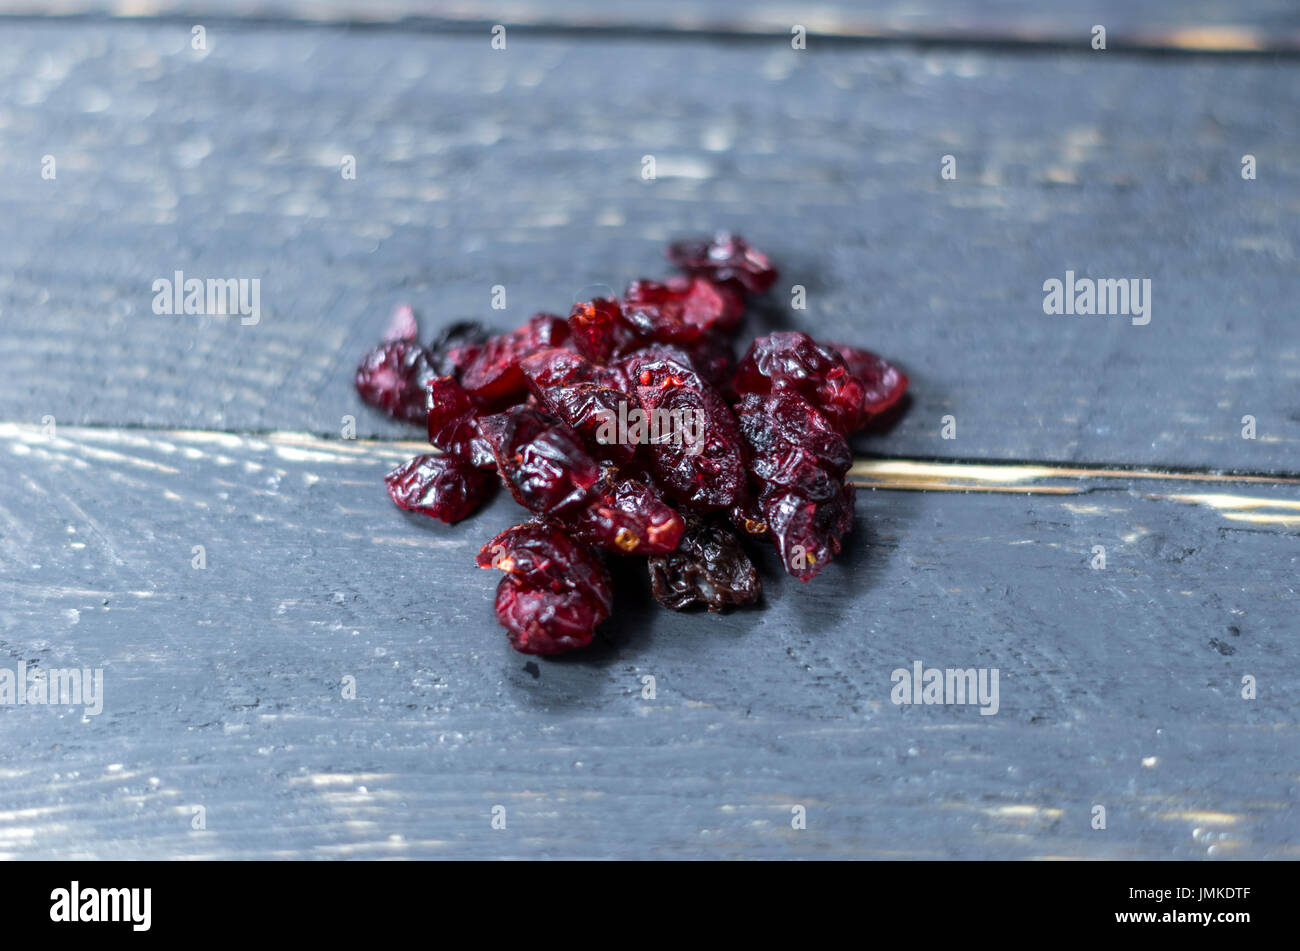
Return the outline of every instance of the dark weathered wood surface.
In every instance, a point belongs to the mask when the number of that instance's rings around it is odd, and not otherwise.
[[[0,666],[104,667],[106,701],[98,718],[51,707],[7,708],[0,717],[0,854],[11,857],[495,857],[1300,857],[1295,814],[1299,669],[1294,623],[1296,536],[1266,525],[1226,521],[1205,508],[1145,497],[1188,487],[1152,481],[1139,493],[1112,479],[1091,480],[1082,496],[864,492],[848,555],[807,587],[769,573],[764,609],[720,617],[671,615],[650,604],[637,575],[621,577],[619,612],[588,655],[527,666],[489,618],[495,578],[471,565],[477,546],[520,514],[508,499],[455,528],[407,517],[391,507],[378,480],[416,446],[202,433],[61,429],[51,442],[36,427],[4,427],[1,454]],[[890,672],[920,659],[928,665],[1000,668],[1000,712],[981,717],[973,707],[897,707],[890,702]],[[1242,675],[1258,678],[1259,699],[1240,699]],[[1107,546],[1107,568],[1088,567],[1094,544]],[[492,806],[506,806],[507,830],[490,829]],[[807,807],[807,830],[790,829],[794,804]],[[1107,830],[1089,828],[1095,804],[1107,807]],[[206,807],[207,830],[190,829],[193,805]],[[341,699],[340,680],[357,677],[358,699]],[[207,569],[192,568],[192,545],[206,546]],[[656,700],[641,698],[644,676],[656,677]]]
[[[1300,508],[1300,352],[1294,329],[1300,172],[1293,59],[1013,50],[988,37],[1063,42],[1070,19],[1017,4],[984,6],[969,46],[831,43],[790,50],[779,4],[719,26],[739,5],[664,4],[664,22],[696,37],[637,32],[646,5],[502,5],[501,20],[535,25],[493,52],[468,5],[325,3],[313,15],[346,20],[419,16],[469,21],[447,34],[434,22],[361,30],[296,25],[300,4],[63,4],[164,20],[0,20],[0,564],[0,667],[103,667],[107,699],[99,717],[55,706],[0,708],[0,857],[1300,857],[1295,586]],[[789,325],[881,349],[909,369],[916,400],[899,427],[858,447],[887,458],[859,464],[858,527],[846,556],[806,587],[765,568],[763,610],[683,617],[656,608],[634,569],[620,573],[618,612],[586,655],[532,663],[510,651],[489,609],[496,579],[472,566],[477,546],[521,515],[508,499],[451,528],[393,510],[380,478],[423,445],[358,404],[350,370],[399,300],[415,303],[429,327],[468,315],[513,325],[537,309],[563,310],[586,287],[661,273],[666,238],[720,226],[741,229],[783,264],[782,291],[751,320],[751,332]],[[1167,46],[1287,47],[1295,11],[1261,1],[1236,7],[1100,4],[1112,37],[1165,36]],[[1151,277],[1153,321],[1044,316],[1041,284],[1069,269],[1095,277]],[[1000,669],[1000,712],[890,703],[890,672],[913,663]],[[174,273],[262,280],[262,320],[154,316],[151,283]],[[890,33],[901,6],[825,4],[808,28],[845,37]],[[955,23],[939,6],[915,5],[900,28],[921,39]],[[189,10],[213,11],[205,52],[190,49]],[[793,283],[808,287],[809,311],[788,309]],[[1240,179],[1241,154],[1258,157],[1258,180]],[[939,180],[942,155],[957,157],[958,180]],[[342,417],[355,416],[361,441],[340,440]],[[791,830],[791,806],[807,807],[808,829]],[[496,284],[507,287],[507,310],[488,309]],[[507,807],[507,830],[490,828],[492,806]],[[1108,829],[1091,829],[1092,806],[1106,806]],[[942,416],[956,417],[957,439],[940,439]],[[1257,440],[1240,438],[1245,414],[1257,417]],[[1258,679],[1258,699],[1241,699],[1244,675]],[[640,179],[645,154],[657,159],[657,180]],[[347,154],[357,156],[356,181],[338,174]]]

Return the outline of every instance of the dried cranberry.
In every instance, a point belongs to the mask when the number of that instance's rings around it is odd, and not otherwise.
[[[736,406],[739,428],[749,449],[752,475],[759,487],[759,509],[788,572],[806,581],[818,573],[841,548],[840,539],[852,526],[854,488],[843,481],[852,461],[846,440],[814,405],[789,389],[764,396],[749,393]]]
[[[621,554],[644,555],[670,552],[676,548],[684,530],[683,518],[647,484],[639,480],[623,479],[598,492],[583,511],[566,523],[576,537],[606,550]]]
[[[495,481],[492,475],[463,460],[443,455],[420,455],[386,474],[385,480],[389,495],[400,508],[429,515],[449,524],[462,520],[479,507],[490,495]]]
[[[532,354],[564,343],[568,335],[568,328],[563,319],[555,315],[540,313],[533,316],[523,328],[489,339],[464,369],[460,381],[468,391],[485,400],[502,401],[514,398],[522,398],[526,389],[526,381],[519,366],[519,361]]]
[[[426,417],[426,386],[436,375],[426,350],[418,344],[408,340],[392,340],[381,344],[366,353],[356,373],[355,384],[358,393],[364,402],[404,421],[416,423],[423,422]]]
[[[501,569],[507,573],[499,584],[494,608],[499,622],[506,628],[512,646],[520,652],[535,654],[557,654],[589,644],[596,626],[608,617],[612,608],[612,584],[607,570],[593,551],[567,537],[560,529],[535,521],[506,530],[482,548],[477,559],[480,567]]]
[[[766,255],[750,247],[743,238],[720,231],[712,240],[702,239],[674,242],[668,246],[667,254],[671,261],[689,274],[704,276],[716,282],[735,281],[750,293],[762,293],[769,289],[778,276]]]
[[[482,351],[490,336],[489,332],[477,321],[459,321],[445,327],[429,346],[432,362],[439,375],[459,377]]]
[[[477,420],[481,406],[451,375],[430,380],[427,393],[427,425],[429,442],[443,451],[464,459],[475,465],[489,467],[494,466],[494,458],[489,447],[479,434]]]
[[[481,417],[478,421],[479,430],[493,452],[499,471],[516,501],[534,513],[561,519],[581,511],[589,501],[590,491],[602,478],[601,466],[587,453],[576,435],[560,421],[528,407],[520,406],[502,413]]]
[[[690,344],[712,331],[729,332],[737,327],[743,315],[744,301],[735,290],[700,277],[676,277],[663,283],[641,280],[630,284],[624,296],[622,309],[628,323],[634,328],[641,339],[650,342]]]
[[[593,361],[602,362],[636,347],[638,343],[637,333],[626,319],[618,301],[611,298],[597,298],[590,301],[579,303],[574,306],[568,319],[568,326],[573,346],[585,357]]]
[[[645,413],[655,415],[660,430],[674,432],[673,438],[650,443],[651,470],[666,493],[700,511],[730,507],[738,499],[746,480],[743,448],[734,417],[725,401],[687,363],[674,357],[667,348],[648,348],[624,361],[626,375],[636,384],[635,393]]]
[[[653,593],[659,603],[674,611],[701,605],[716,613],[730,606],[756,603],[761,595],[761,583],[752,563],[734,534],[724,526],[705,521],[692,526],[683,537],[677,550],[669,554],[652,556],[648,561]]]
[[[908,385],[908,378],[904,372],[871,351],[839,344],[829,344],[844,360],[851,374],[863,384],[864,389],[858,428],[874,417],[882,415],[895,407],[904,395]]]

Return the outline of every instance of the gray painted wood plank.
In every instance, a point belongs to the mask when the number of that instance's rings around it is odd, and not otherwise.
[[[489,617],[494,579],[471,565],[475,549],[521,513],[506,499],[454,528],[403,515],[388,503],[381,474],[420,446],[293,436],[59,427],[51,440],[37,427],[0,427],[0,667],[103,667],[104,712],[91,718],[66,707],[13,706],[0,711],[0,855],[11,858],[542,857],[1298,858],[1296,704],[1300,665],[1294,622],[1296,525],[1231,522],[1209,508],[1147,497],[1187,486],[1098,477],[1070,496],[863,491],[847,556],[807,586],[775,576],[765,559],[765,607],[720,617],[671,615],[650,604],[631,569],[619,573],[619,606],[598,648],[529,670]],[[929,666],[999,668],[999,713],[982,717],[970,706],[894,706],[890,673],[919,659]],[[1265,497],[1295,512],[1295,486],[1208,489]],[[1258,678],[1258,699],[1240,698],[1242,675]],[[807,807],[807,829],[791,829],[792,805]],[[1088,567],[1095,544],[1107,546],[1105,570]],[[506,806],[507,829],[490,828],[492,806]],[[1107,830],[1089,827],[1096,804],[1107,807]],[[357,677],[358,699],[341,698],[343,676]],[[206,830],[191,829],[193,805],[205,806]],[[206,569],[192,567],[192,545],[206,546]],[[644,676],[656,677],[656,699],[642,699]]]
[[[680,234],[733,226],[770,251],[785,269],[778,296],[751,320],[750,332],[790,326],[876,348],[902,362],[914,379],[915,405],[894,433],[859,447],[898,456],[1103,462],[1295,471],[1300,428],[1300,355],[1293,324],[1300,174],[1296,65],[1280,62],[826,48],[798,53],[783,45],[527,38],[494,52],[483,38],[227,26],[210,32],[207,54],[194,52],[178,24],[11,23],[0,33],[0,347],[9,363],[0,383],[0,420],[259,431],[285,429],[337,435],[343,415],[358,415],[359,435],[397,437],[404,431],[362,408],[350,388],[351,369],[398,301],[414,302],[432,326],[470,315],[514,326],[536,309],[563,310],[586,287],[664,273],[662,242]],[[1139,327],[1122,318],[1045,316],[1042,283],[1066,274],[1152,279],[1152,323]],[[153,282],[179,270],[192,277],[261,280],[261,322],[153,315]],[[789,287],[807,286],[808,311],[789,311]],[[1259,179],[1241,180],[1241,154],[1258,156]],[[956,156],[958,180],[940,180],[942,155]],[[506,311],[488,309],[494,285],[508,289]],[[357,156],[357,179],[340,177],[341,156]],[[1257,417],[1258,439],[1241,439],[1242,416]],[[657,156],[657,180],[641,180],[644,155]],[[945,415],[956,417],[956,440],[940,438]],[[57,160],[56,179],[41,180],[44,155]]]

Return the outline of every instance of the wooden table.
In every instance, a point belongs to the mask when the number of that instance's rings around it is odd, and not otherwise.
[[[1294,858],[1300,855],[1300,651],[1295,612],[1300,502],[1300,345],[1296,334],[1300,199],[1300,14],[1287,2],[1103,4],[1070,16],[1007,0],[952,14],[945,3],[767,4],[759,15],[738,1],[504,3],[487,15],[465,2],[0,2],[0,353],[0,668],[103,668],[103,713],[55,705],[0,709],[0,858],[194,858],[628,857],[633,858]],[[764,609],[721,616],[674,615],[651,603],[636,565],[620,568],[618,613],[585,654],[534,662],[511,651],[490,613],[495,581],[472,564],[479,544],[520,517],[508,499],[450,529],[394,510],[381,475],[425,447],[418,434],[367,411],[351,390],[352,367],[397,302],[411,301],[431,328],[470,315],[511,327],[536,310],[565,310],[585,288],[664,273],[663,241],[717,227],[738,229],[782,264],[779,289],[750,319],[751,333],[789,326],[896,356],[913,378],[914,404],[894,431],[858,442],[859,519],[846,555],[807,586],[780,575],[766,556]],[[152,283],[174,274],[260,279],[261,320],[154,315]],[[1151,320],[1044,314],[1044,281],[1077,276],[1151,279]],[[999,670],[1000,709],[891,703],[891,671],[913,665]],[[1091,49],[1092,25],[1109,25],[1106,51]],[[807,26],[807,49],[791,49],[791,25]],[[807,310],[790,309],[791,285],[806,287]],[[506,50],[491,48],[494,23],[507,26]]]

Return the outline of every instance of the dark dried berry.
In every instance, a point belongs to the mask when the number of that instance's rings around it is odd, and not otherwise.
[[[492,467],[494,459],[490,448],[478,432],[477,421],[481,406],[452,376],[435,377],[429,384],[427,396],[427,428],[430,443],[447,453],[466,460],[477,466]]]
[[[466,368],[479,354],[492,335],[479,322],[466,320],[453,323],[442,330],[429,346],[432,363],[440,376],[453,376],[459,378]]]
[[[535,521],[506,530],[482,548],[477,563],[483,568],[496,568],[506,572],[498,587],[494,610],[499,622],[506,628],[511,644],[518,651],[534,654],[556,654],[587,645],[591,641],[595,626],[608,617],[612,608],[612,584],[607,569],[591,549],[570,539],[560,528]]]
[[[793,391],[802,395],[816,406],[838,431],[846,435],[860,428],[873,416],[892,406],[903,394],[907,381],[899,371],[870,352],[847,348],[855,363],[869,378],[863,378],[854,373],[840,350],[820,345],[805,333],[787,330],[756,339],[739,363],[733,385],[739,394]]]
[[[710,332],[730,332],[738,326],[743,316],[744,300],[732,287],[717,285],[702,277],[677,277],[662,283],[644,280],[633,282],[627,289],[622,306],[626,320],[645,342],[691,344]]]
[[[775,492],[764,495],[762,506],[776,546],[788,573],[806,582],[823,569],[841,550],[841,538],[851,530],[855,498],[855,486],[845,483],[832,498],[820,501],[811,500],[797,491]]]
[[[857,428],[893,409],[905,394],[908,386],[908,378],[902,370],[871,351],[839,344],[829,344],[844,360],[849,370],[863,385],[862,417]]]
[[[648,564],[654,596],[659,603],[671,609],[680,611],[693,606],[703,606],[716,613],[730,606],[752,604],[761,597],[761,583],[752,563],[734,534],[724,526],[709,522],[701,522],[688,529],[675,552],[649,557]]]
[[[739,428],[749,450],[752,476],[759,488],[759,509],[788,572],[805,581],[816,575],[840,550],[840,539],[852,526],[854,488],[843,481],[852,461],[848,443],[815,406],[791,389],[762,396],[748,393],[736,406]]]
[[[555,315],[540,313],[533,316],[523,328],[487,340],[477,355],[469,362],[461,375],[461,384],[476,396],[488,401],[500,402],[516,398],[522,399],[526,389],[526,381],[519,366],[521,360],[532,354],[564,343],[568,336],[568,327],[563,319]]]
[[[498,622],[506,628],[509,641],[515,650],[527,654],[552,655],[587,646],[594,636],[594,628],[608,617],[608,613],[575,591],[558,593],[521,586],[507,576],[502,578],[498,586],[494,607]]]
[[[612,583],[607,569],[590,547],[576,541],[561,527],[539,520],[514,526],[502,532],[482,547],[476,560],[480,567],[504,571],[521,584],[529,587],[557,592],[576,590],[608,610],[612,602]]]
[[[686,363],[672,355],[669,348],[657,347],[641,351],[622,362],[628,377],[635,385],[635,393],[645,413],[656,418],[658,431],[675,435],[649,444],[651,467],[657,483],[672,497],[700,511],[731,507],[740,495],[746,480],[743,448],[734,417],[725,401]]]
[[[576,434],[558,420],[524,405],[502,413],[481,417],[478,421],[479,430],[493,452],[498,469],[516,501],[536,514],[562,519],[580,512],[589,501],[591,490],[602,478],[601,466],[586,452]]]
[[[385,480],[390,497],[400,508],[429,515],[449,524],[462,520],[478,508],[490,495],[496,481],[493,475],[462,460],[442,455],[420,455],[388,473]]]
[[[762,293],[769,289],[778,277],[767,256],[752,248],[739,236],[720,232],[711,240],[703,239],[679,241],[668,245],[668,258],[687,273],[706,277],[716,282],[735,281],[750,293]]]
[[[579,303],[573,307],[567,322],[572,344],[577,351],[590,360],[602,363],[639,346],[637,332],[627,321],[617,300],[610,298],[597,298],[590,301]]]
[[[647,484],[636,479],[623,479],[594,494],[593,499],[583,511],[565,523],[577,538],[612,552],[631,555],[645,555],[670,552],[676,548],[684,530],[683,518]]]
[[[355,384],[358,393],[364,402],[404,421],[422,424],[426,418],[426,386],[436,375],[426,350],[418,344],[407,340],[393,340],[382,344],[366,353],[356,373]]]

